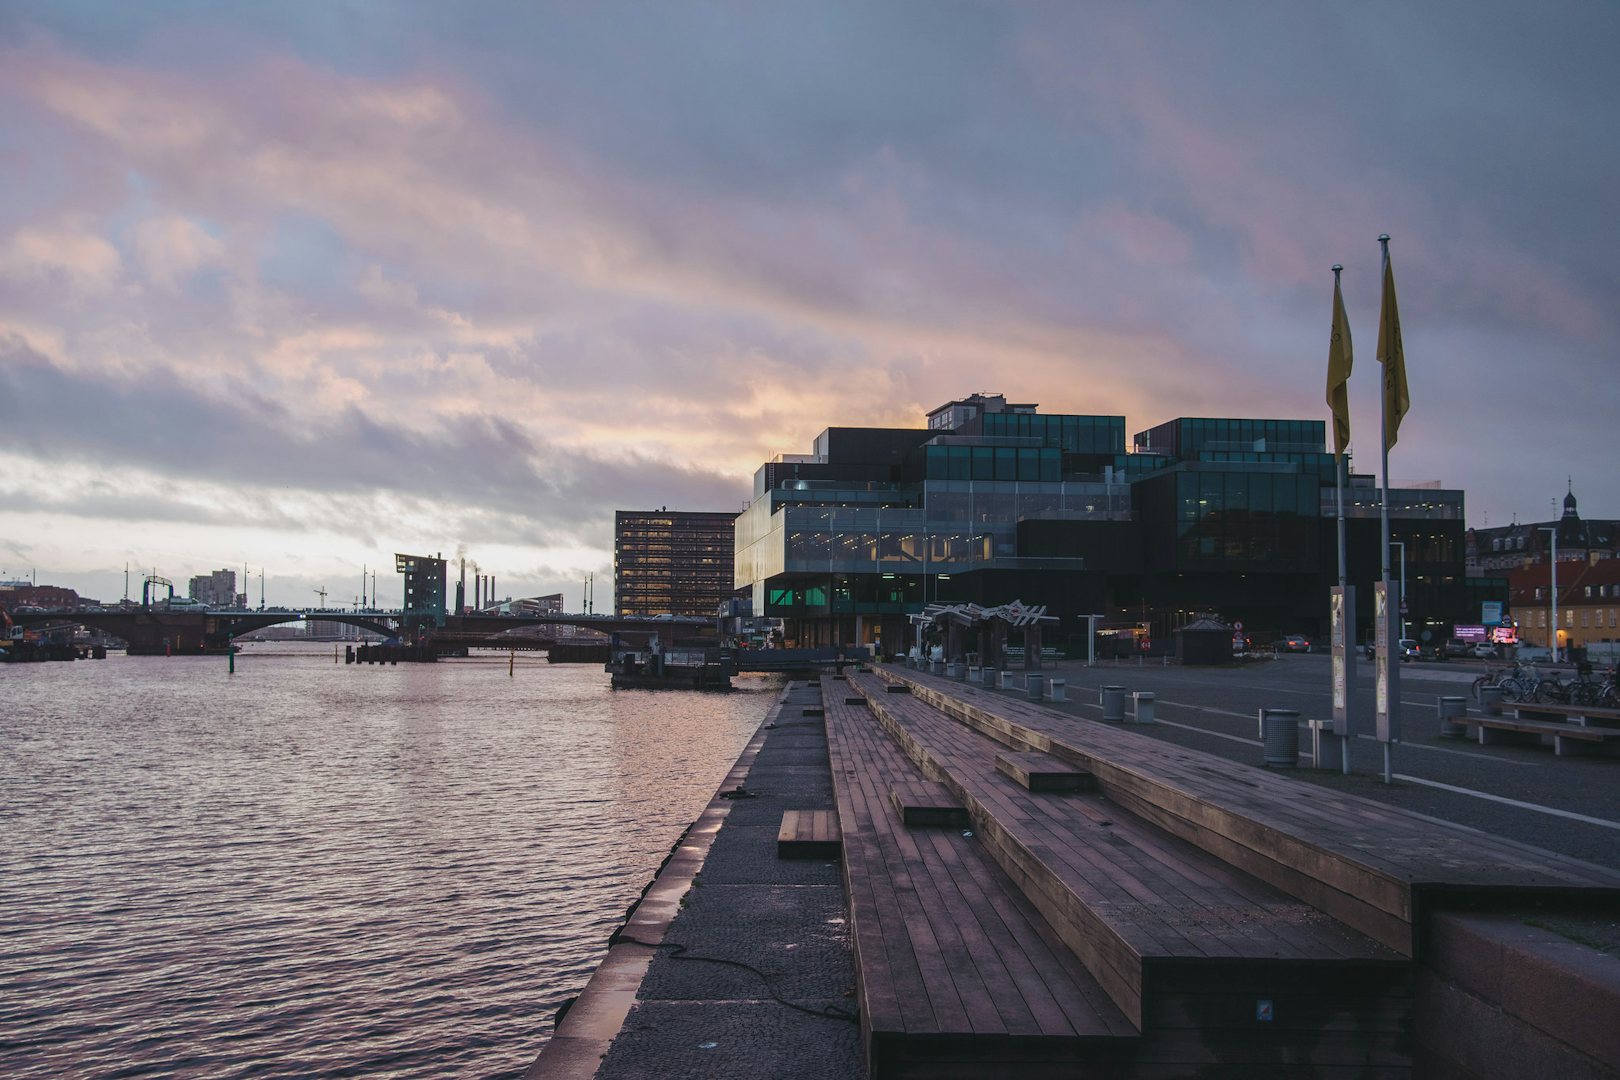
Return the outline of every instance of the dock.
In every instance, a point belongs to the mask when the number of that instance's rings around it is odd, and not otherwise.
[[[530,1077],[652,1077],[657,1056],[715,1044],[662,1064],[663,1075],[1253,1077],[1430,1075],[1434,1045],[1492,1037],[1565,1075],[1620,1070],[1620,1045],[1591,1025],[1479,1010],[1475,997],[1510,993],[1510,978],[1483,989],[1461,940],[1486,939],[1555,987],[1566,971],[1557,949],[1525,946],[1517,911],[1620,914],[1620,872],[1227,760],[1011,695],[901,668],[879,668],[792,684],[760,733],[755,757],[728,778],[759,796],[729,801],[689,902],[647,949],[648,970],[621,1027],[587,1071],[563,1071],[566,1053],[547,1048]],[[709,889],[711,861],[724,883],[744,848],[756,890],[781,880],[809,890],[795,930],[755,915],[777,910],[765,895]],[[716,959],[755,954],[754,973],[724,972],[725,993],[689,997],[698,946]],[[1620,1007],[1620,962],[1569,982],[1591,1016]],[[786,1071],[763,1065],[784,1026],[804,1040]],[[847,970],[822,936],[834,910],[847,919]],[[790,1009],[779,986],[830,988],[847,978],[847,997],[801,993]],[[696,1039],[701,1016],[726,1039]],[[782,947],[796,933],[805,951]]]

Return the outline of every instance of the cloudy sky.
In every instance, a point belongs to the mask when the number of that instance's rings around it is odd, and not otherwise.
[[[999,391],[1054,411],[1125,414],[1130,433],[1179,415],[1322,417],[1333,263],[1340,262],[1358,354],[1351,399],[1358,469],[1377,469],[1378,233],[1393,235],[1412,399],[1390,474],[1466,488],[1470,525],[1546,518],[1570,476],[1588,516],[1620,516],[1613,422],[1619,414],[1620,81],[1611,59],[1620,13],[1614,4],[938,3],[265,3],[0,1],[0,576],[28,575],[115,600],[126,562],[179,579],[223,565],[265,568],[269,601],[308,604],[321,584],[346,602],[368,564],[397,603],[392,552],[466,552],[510,594],[564,590],[576,608],[584,573],[596,572],[598,607],[609,595],[614,508],[741,509],[756,465],[774,452],[802,453],[825,425],[919,425],[927,408],[975,390]]]

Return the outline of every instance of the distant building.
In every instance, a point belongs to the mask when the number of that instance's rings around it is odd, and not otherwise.
[[[217,608],[230,608],[236,605],[239,595],[236,589],[236,571],[229,569],[220,569],[205,575],[198,575],[190,578],[187,596],[191,599],[207,606]]]
[[[52,609],[70,609],[94,602],[83,599],[73,589],[47,585],[36,585],[27,580],[0,581],[0,603],[13,610],[23,607],[34,607]]]
[[[662,614],[711,617],[733,595],[735,514],[722,512],[658,511],[616,511],[615,518],[614,579],[615,589],[615,613],[619,616],[649,616]]]
[[[447,565],[444,559],[438,556],[396,554],[396,572],[404,576],[402,610],[403,620],[411,631],[444,626],[446,617],[446,599]]]
[[[1612,519],[1584,519],[1579,516],[1577,500],[1570,488],[1563,501],[1563,514],[1558,520],[1469,530],[1466,541],[1468,572],[1473,575],[1492,574],[1504,576],[1514,570],[1547,562],[1551,551],[1551,529],[1557,529],[1558,562],[1582,564],[1616,557],[1620,552],[1620,521]]]
[[[1517,623],[1519,640],[1527,645],[1548,646],[1552,612],[1556,608],[1558,649],[1602,647],[1606,657],[1613,653],[1620,640],[1620,558],[1565,563],[1561,546],[1558,570],[1558,600],[1555,606],[1550,599],[1550,564],[1544,561],[1510,572],[1512,619]]]

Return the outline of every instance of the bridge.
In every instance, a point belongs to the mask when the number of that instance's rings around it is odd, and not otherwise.
[[[12,613],[15,624],[45,628],[79,626],[98,629],[125,641],[131,655],[179,655],[224,652],[232,638],[273,625],[303,621],[320,621],[347,624],[391,639],[410,635],[412,619],[398,609],[267,608],[258,610],[202,609],[166,606],[161,603],[135,608],[63,609]],[[525,627],[571,626],[604,632],[643,631],[665,634],[711,630],[712,619],[682,616],[630,617],[588,614],[517,615],[472,613],[445,616],[442,628],[424,629],[429,640],[442,635],[463,644],[473,644],[470,638],[487,638]]]

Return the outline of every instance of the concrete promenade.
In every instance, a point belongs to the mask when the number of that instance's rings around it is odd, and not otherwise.
[[[1435,698],[1467,692],[1474,668],[1409,665],[1403,673],[1404,741],[1395,750],[1396,784],[1382,785],[1380,747],[1357,739],[1349,777],[1308,768],[1261,771],[1256,708],[1292,707],[1308,718],[1327,715],[1326,657],[1305,654],[1212,671],[1136,663],[1060,664],[1043,672],[1067,680],[1068,702],[1028,703],[1021,689],[988,690],[893,667],[846,681],[792,684],[630,919],[603,965],[528,1075],[547,1078],[1066,1075],[1620,1076],[1620,1036],[1606,1020],[1620,1005],[1620,758],[1558,758],[1535,746],[1480,747],[1439,736]],[[1015,945],[1021,933],[1057,943],[1077,995],[1102,1026],[1081,1041],[1021,1029],[1008,995],[1034,939]],[[844,861],[778,859],[776,839],[784,810],[836,810],[844,830]],[[1051,757],[1099,766],[1097,795],[1043,795],[998,759],[1012,753],[1024,767]],[[1337,1028],[1311,1001],[1347,976],[1310,975],[1306,957],[1323,948],[1360,971],[1356,1001]],[[1098,688],[1113,685],[1155,693],[1155,724],[1102,724]],[[1309,904],[1296,916],[1279,887],[1346,921],[1337,936],[1311,937]],[[1233,1007],[1255,1008],[1254,985],[1298,1034],[1238,1019]],[[930,813],[966,813],[970,830],[903,825],[921,805]],[[1140,880],[1124,904],[1096,888],[1107,878]],[[1232,969],[1213,985],[1190,964],[1206,954]],[[906,1006],[908,978],[932,1005],[921,1013]],[[1023,839],[1031,813],[1062,827]],[[1126,847],[1087,847],[1095,825]],[[1151,864],[1108,863],[1126,851],[1151,852]],[[988,978],[988,998],[974,998],[964,974]],[[1211,913],[1249,909],[1251,920],[1210,922]],[[1370,678],[1363,676],[1362,708],[1370,714]],[[1468,893],[1496,898],[1476,912]]]

